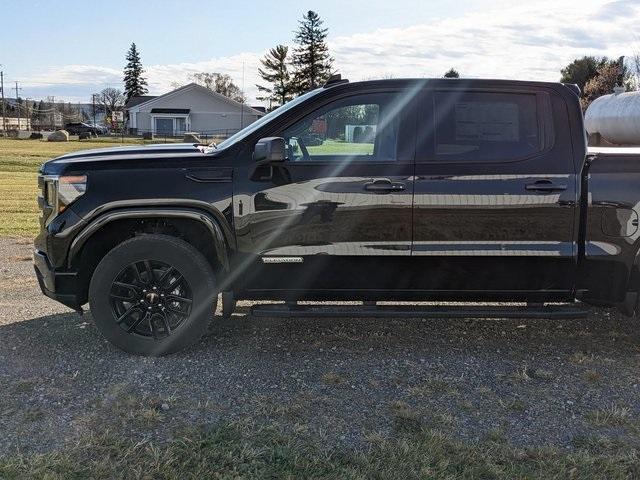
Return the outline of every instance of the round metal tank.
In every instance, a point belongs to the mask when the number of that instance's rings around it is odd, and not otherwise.
[[[598,134],[608,142],[623,145],[640,145],[640,90],[635,92],[617,93],[601,96],[592,102],[585,113],[585,127],[589,135]]]

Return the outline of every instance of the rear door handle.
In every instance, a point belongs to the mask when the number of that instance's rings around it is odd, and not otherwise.
[[[365,184],[364,186],[365,190],[374,192],[379,193],[388,193],[398,191],[402,191],[406,188],[404,183],[397,182],[393,182],[387,179],[380,179],[378,180],[374,180]]]
[[[529,191],[551,192],[558,191],[563,191],[567,189],[567,184],[554,184],[551,180],[539,180],[535,182],[526,185],[525,189]]]

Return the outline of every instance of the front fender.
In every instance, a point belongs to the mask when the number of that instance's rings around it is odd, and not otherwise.
[[[69,267],[82,249],[86,242],[98,231],[107,224],[117,220],[139,218],[186,218],[200,222],[205,225],[211,234],[213,240],[218,261],[226,272],[229,268],[229,257],[227,243],[221,227],[216,219],[206,212],[200,210],[185,208],[150,208],[131,208],[112,211],[102,214],[87,224],[73,240],[70,246],[67,262]]]

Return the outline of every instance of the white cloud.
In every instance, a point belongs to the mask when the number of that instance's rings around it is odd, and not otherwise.
[[[33,86],[50,86],[63,84],[66,85],[89,85],[115,83],[119,82],[122,72],[113,68],[90,65],[66,65],[58,68],[52,67],[42,74],[32,76],[27,80],[21,83],[28,87]]]
[[[536,0],[514,6],[512,1],[500,0],[481,12],[471,13],[404,28],[391,28],[330,38],[330,47],[338,71],[351,80],[386,77],[438,77],[453,66],[465,77],[510,78],[556,81],[559,77],[559,70],[573,59],[586,54],[611,56],[632,55],[639,42],[633,32],[640,19],[640,3],[636,0],[617,0],[607,3],[595,0],[584,0],[580,2],[558,2],[554,0]],[[250,52],[191,63],[146,66],[150,94],[160,94],[172,89],[173,82],[186,83],[190,74],[201,71],[212,71],[230,74],[240,86],[242,80],[244,63],[244,87],[251,104],[255,101],[256,83],[261,83],[256,70],[264,52]],[[107,85],[116,86],[121,85],[121,70],[99,66],[68,65],[50,69],[44,74],[25,79],[24,86],[71,89],[96,91]]]
[[[636,1],[615,1],[609,6],[587,5],[583,2],[579,5],[549,1],[526,2],[515,6],[507,4],[486,11],[407,28],[383,29],[373,32],[336,38],[331,46],[338,65],[345,74],[353,79],[369,78],[389,74],[397,77],[412,76],[440,76],[451,67],[458,69],[463,76],[471,77],[532,79],[550,81],[558,81],[560,69],[574,58],[587,54],[616,56],[632,54],[633,32],[640,18],[640,4]],[[600,20],[606,12],[607,21]]]

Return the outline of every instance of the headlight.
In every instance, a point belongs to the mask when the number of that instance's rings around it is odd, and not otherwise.
[[[86,175],[80,175],[76,176],[61,176],[58,180],[58,191],[57,208],[58,214],[68,208],[66,207],[86,192],[87,179]]]
[[[42,200],[40,204],[42,211],[42,222],[43,226],[48,225],[58,214],[62,212],[73,202],[86,192],[87,178],[85,175],[64,176],[50,175],[43,175],[39,177],[39,183],[42,192],[41,196]]]

